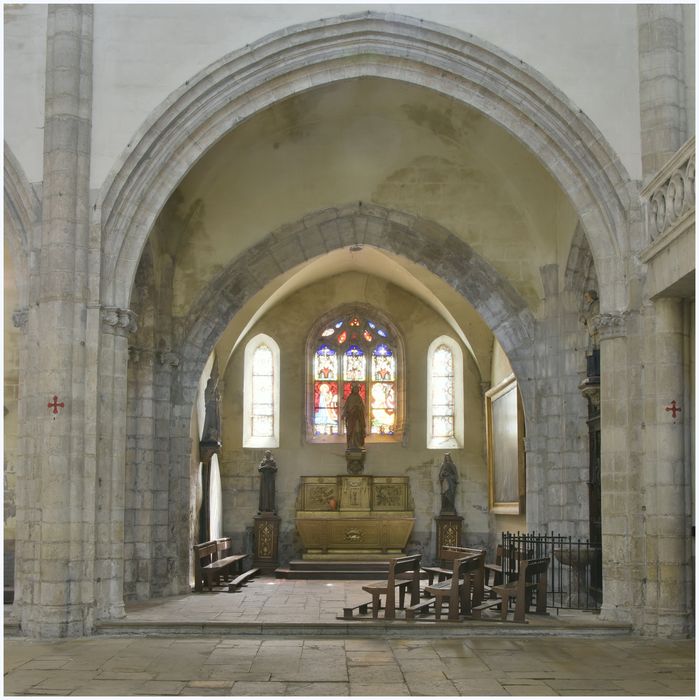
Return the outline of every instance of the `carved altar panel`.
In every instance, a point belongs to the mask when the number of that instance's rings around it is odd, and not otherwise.
[[[405,511],[412,510],[412,504],[410,500],[409,483],[406,477],[373,477],[372,501],[371,508],[374,511]]]
[[[343,476],[338,477],[340,484],[339,510],[344,511],[369,511],[371,508],[371,485],[372,477],[367,475]]]
[[[334,500],[336,505],[338,498],[338,488],[337,477],[302,477],[297,503],[297,511],[330,511],[334,510],[331,501]]]

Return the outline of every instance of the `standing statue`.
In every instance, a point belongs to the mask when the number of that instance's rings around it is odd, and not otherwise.
[[[261,462],[258,468],[261,477],[260,484],[259,506],[258,513],[276,513],[275,494],[275,481],[276,473],[278,468],[275,460],[273,459],[271,451],[267,450],[264,458]]]
[[[342,414],[346,426],[347,446],[349,450],[356,449],[360,449],[364,447],[366,434],[366,420],[364,403],[359,393],[360,388],[358,383],[352,383],[351,392],[346,399]]]
[[[580,317],[581,323],[585,326],[588,335],[585,353],[587,360],[587,378],[599,377],[600,373],[600,367],[599,360],[600,352],[599,343],[600,309],[598,295],[595,290],[587,290],[583,296],[583,307]]]
[[[203,428],[201,442],[220,442],[221,425],[220,420],[220,391],[218,387],[219,382],[218,363],[215,357],[210,377],[205,388],[205,415]]]
[[[445,453],[444,459],[440,469],[439,476],[441,496],[441,514],[455,514],[456,489],[458,481],[458,474],[456,466],[452,460],[450,453]]]

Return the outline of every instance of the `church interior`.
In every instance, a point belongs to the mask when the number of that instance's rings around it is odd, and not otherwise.
[[[437,564],[444,545],[485,549],[490,563],[507,533],[551,533],[590,547],[586,584],[596,618],[652,640],[694,637],[694,342],[694,7],[686,5],[561,6],[478,6],[281,6],[273,19],[263,6],[209,5],[195,18],[189,5],[5,5],[4,488],[5,621],[18,638],[83,638],[153,602],[209,595],[200,590],[198,545],[223,538],[268,580],[342,577],[354,566],[419,554],[425,567]]]

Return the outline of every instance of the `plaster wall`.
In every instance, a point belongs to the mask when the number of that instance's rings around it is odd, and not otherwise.
[[[357,201],[377,203],[436,222],[463,239],[509,280],[536,314],[543,296],[539,267],[543,264],[564,264],[578,219],[563,192],[531,153],[508,134],[475,111],[460,107],[445,97],[393,81],[358,79],[304,93],[269,109],[228,134],[194,166],[164,210],[159,226],[159,247],[176,259],[174,313],[182,315],[191,299],[232,259],[270,232],[321,209]]]
[[[257,468],[265,450],[242,449],[242,402],[243,360],[245,344],[258,333],[267,333],[278,342],[281,353],[281,400],[280,447],[272,451],[279,467],[277,478],[277,505],[281,519],[281,560],[286,561],[301,554],[294,526],[295,502],[300,475],[333,475],[345,473],[344,444],[309,444],[305,439],[305,399],[306,375],[305,352],[307,334],[320,315],[344,303],[356,302],[369,304],[381,310],[395,323],[404,338],[406,430],[402,440],[391,444],[368,443],[365,473],[376,475],[409,475],[415,505],[416,521],[409,548],[433,556],[433,517],[440,509],[438,473],[444,452],[426,449],[426,359],[429,343],[441,334],[454,335],[447,323],[420,300],[387,281],[359,273],[349,272],[306,287],[281,302],[256,323],[233,354],[225,371],[222,401],[223,444],[221,466],[223,501],[223,531],[241,546],[245,544],[245,531],[257,510],[259,481]],[[450,451],[460,473],[460,484],[457,493],[457,511],[465,517],[464,529],[466,540],[471,543],[487,542],[489,526],[487,510],[487,486],[484,449],[484,425],[479,373],[471,356],[464,351],[464,402],[466,418],[464,448]]]
[[[535,68],[556,85],[598,125],[633,177],[640,177],[640,141],[636,14],[635,5],[461,5],[455,4],[395,5],[358,4],[348,5],[250,5],[114,4],[96,6],[94,27],[95,47],[92,188],[99,188],[118,157],[145,119],[171,92],[215,60],[270,33],[297,24],[361,11],[388,12],[416,17],[475,35],[501,48]],[[35,129],[43,101],[43,69],[46,5],[5,6],[13,28],[5,51],[6,124],[12,124],[8,139],[27,171],[30,181],[41,180],[41,132]],[[33,80],[26,80],[28,70]]]

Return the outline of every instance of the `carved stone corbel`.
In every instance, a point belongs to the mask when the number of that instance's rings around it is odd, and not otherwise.
[[[626,313],[603,313],[599,315],[599,334],[600,340],[606,340],[615,338],[626,337],[627,333]]]
[[[117,335],[126,336],[137,331],[137,315],[132,310],[115,307],[109,307],[103,306],[101,309],[101,318],[104,330]]]

